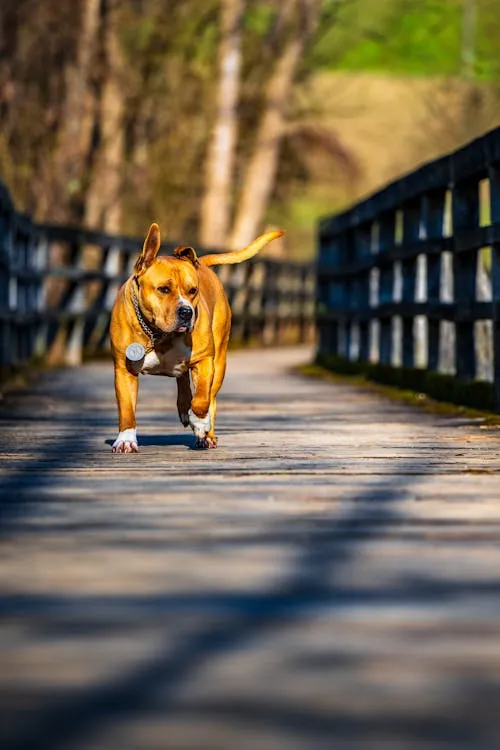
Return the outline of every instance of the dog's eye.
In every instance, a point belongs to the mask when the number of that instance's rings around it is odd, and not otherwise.
[[[162,287],[158,287],[158,291],[163,294],[169,294],[171,290],[170,289],[168,286],[160,286]]]
[[[192,287],[189,291],[189,294],[193,296],[197,293],[198,289],[196,287]]]

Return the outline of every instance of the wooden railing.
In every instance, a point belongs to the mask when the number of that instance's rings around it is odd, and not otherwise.
[[[0,182],[0,372],[4,374],[35,359],[51,364],[78,365],[86,354],[93,355],[107,348],[110,313],[117,290],[130,274],[143,240],[60,226],[38,225],[16,211],[5,187]],[[300,342],[311,339],[314,330],[315,272],[312,265],[257,257],[241,265],[218,267],[230,301],[233,313],[232,341],[245,344],[251,341],[268,345]],[[174,245],[163,245],[160,252],[168,252]]]
[[[376,379],[426,392],[437,398],[500,411],[500,129],[496,129],[458,150],[435,161],[398,180],[346,212],[321,221],[319,231],[318,300],[317,318],[320,335],[318,361],[343,371],[361,371]]]

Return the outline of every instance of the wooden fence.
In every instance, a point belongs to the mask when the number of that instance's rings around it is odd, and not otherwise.
[[[337,370],[366,373],[375,379],[420,390],[440,399],[500,410],[500,128],[398,180],[346,212],[321,221],[319,229],[318,300],[317,317],[320,335],[318,360]]]
[[[86,354],[93,355],[107,348],[110,313],[117,290],[130,274],[143,240],[60,226],[38,225],[16,211],[5,187],[0,182],[0,372],[4,374],[35,359],[51,364],[78,365]],[[314,329],[315,273],[313,265],[257,257],[247,263],[219,268],[233,311],[233,341],[240,343],[257,342],[267,345],[302,342],[311,338]],[[163,245],[160,253],[168,252],[174,245]]]

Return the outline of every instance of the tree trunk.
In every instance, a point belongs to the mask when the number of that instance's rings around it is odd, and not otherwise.
[[[92,79],[95,60],[99,42],[99,30],[101,19],[101,0],[84,0],[82,10],[75,65],[68,70],[67,79],[67,91],[63,117],[60,129],[58,149],[59,155],[59,177],[61,184],[61,198],[59,204],[51,214],[54,219],[76,222],[83,220],[88,162],[97,112],[98,101]]]
[[[201,209],[200,244],[206,247],[222,247],[226,244],[230,223],[231,199],[237,132],[237,109],[239,90],[241,62],[241,24],[244,0],[223,0],[221,14],[221,40],[219,50],[219,73],[216,117],[208,150],[204,196]]]
[[[317,12],[320,6],[306,0],[288,0],[283,9],[284,16],[288,19],[296,12],[293,25],[282,51],[278,57],[266,87],[264,109],[258,126],[254,144],[245,173],[244,180],[229,244],[232,248],[243,247],[250,243],[259,232],[275,182],[280,148],[286,125],[286,108],[298,66],[306,44],[317,20]]]
[[[288,42],[276,65],[267,86],[265,108],[258,127],[254,145],[245,174],[244,181],[230,242],[231,247],[245,247],[257,234],[265,212],[274,183],[285,120],[285,108],[297,65],[303,49],[303,40],[296,36]]]
[[[124,154],[124,114],[125,108],[122,76],[123,72],[122,56],[117,35],[118,6],[104,0],[102,13],[104,58],[102,85],[97,126],[97,142],[86,200],[85,213],[85,225],[112,233],[120,233],[122,223],[121,196]]]

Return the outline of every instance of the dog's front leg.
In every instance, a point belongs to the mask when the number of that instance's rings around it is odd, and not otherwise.
[[[119,434],[112,447],[113,453],[131,453],[138,452],[138,446],[136,434],[136,424],[135,413],[137,401],[138,387],[138,376],[130,374],[124,366],[115,366],[115,389],[117,401],[119,418]]]
[[[191,403],[191,407],[189,411],[189,422],[197,439],[197,443],[198,447],[206,447],[206,434],[210,431],[211,423],[209,412],[211,390],[214,374],[214,363],[212,358],[205,358],[192,367],[192,371],[194,390],[194,394]]]

